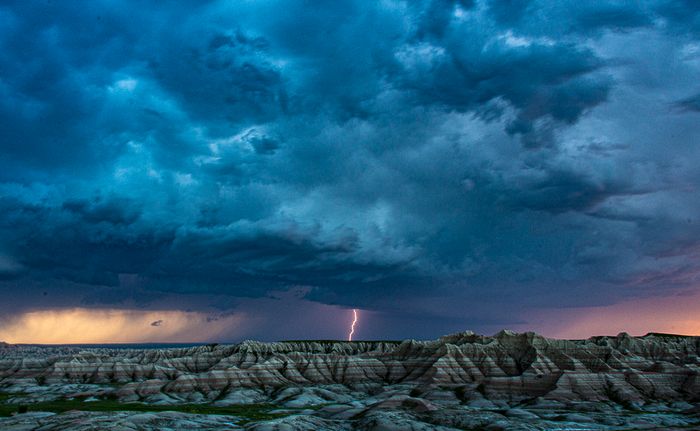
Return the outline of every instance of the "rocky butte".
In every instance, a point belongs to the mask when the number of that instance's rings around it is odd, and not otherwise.
[[[463,332],[430,341],[374,342],[308,341],[264,343],[247,340],[239,344],[166,349],[121,349],[0,345],[0,429],[136,429],[344,430],[555,430],[700,429],[700,337],[660,334],[603,336],[580,340],[549,339],[533,333],[500,332],[492,337]]]

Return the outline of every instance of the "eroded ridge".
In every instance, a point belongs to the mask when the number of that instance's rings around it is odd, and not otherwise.
[[[167,349],[124,349],[22,346],[0,346],[0,391],[5,393],[5,404],[57,402],[63,400],[91,400],[96,402],[139,403],[155,406],[211,405],[213,409],[239,405],[270,405],[270,409],[315,409],[302,415],[308,420],[334,420],[358,426],[357,421],[382,423],[381,416],[388,413],[447,427],[460,427],[460,412],[476,410],[481,414],[501,415],[505,421],[545,422],[549,419],[535,412],[560,410],[567,415],[585,405],[594,424],[596,413],[609,422],[614,416],[608,410],[624,414],[642,411],[658,415],[679,415],[685,425],[693,424],[700,395],[699,366],[700,337],[651,334],[637,338],[624,333],[610,337],[594,337],[584,340],[556,340],[529,333],[500,332],[492,337],[463,332],[428,341],[377,342],[305,341],[267,343],[248,341],[233,345],[215,345]],[[619,419],[619,426],[629,426],[628,419]],[[525,413],[510,412],[519,408]]]

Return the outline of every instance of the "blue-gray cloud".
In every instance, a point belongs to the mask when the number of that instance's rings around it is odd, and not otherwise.
[[[700,112],[700,94],[696,94],[689,97],[683,99],[677,102],[676,105],[683,110],[686,110]]]
[[[135,4],[114,5],[98,1],[83,6],[12,1],[0,8],[0,276],[3,289],[75,289],[85,304],[118,303],[137,291],[145,304],[170,295],[262,297],[271,291],[306,285],[307,299],[409,315],[420,315],[432,298],[446,298],[441,322],[454,322],[467,303],[480,302],[483,322],[512,319],[513,306],[566,306],[599,303],[693,287],[700,245],[697,136],[700,9],[688,1],[681,13],[677,2],[597,2],[574,8],[573,2],[425,0],[421,2],[349,2],[308,7],[304,2]],[[123,284],[126,277],[139,277],[138,288]]]

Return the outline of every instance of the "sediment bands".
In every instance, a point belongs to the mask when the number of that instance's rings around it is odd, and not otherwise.
[[[478,391],[489,399],[518,400],[539,397],[563,400],[638,402],[653,400],[698,400],[700,396],[699,361],[700,337],[651,334],[635,338],[624,333],[613,337],[595,337],[585,340],[556,340],[529,333],[503,331],[492,337],[467,332],[450,335],[433,341],[373,342],[316,342],[310,341],[266,343],[247,341],[234,345],[215,345],[168,349],[83,349],[72,347],[3,346],[0,350],[0,384],[32,378],[45,383],[90,383],[119,385],[117,396],[122,399],[141,399],[156,393],[172,394],[225,392],[238,388],[272,389],[293,386],[341,384],[360,391],[371,391],[373,387],[396,384],[458,387],[465,391]]]

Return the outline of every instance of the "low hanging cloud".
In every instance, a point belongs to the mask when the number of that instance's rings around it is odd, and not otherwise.
[[[690,97],[681,100],[676,103],[676,107],[682,110],[700,112],[700,94],[697,94]]]

